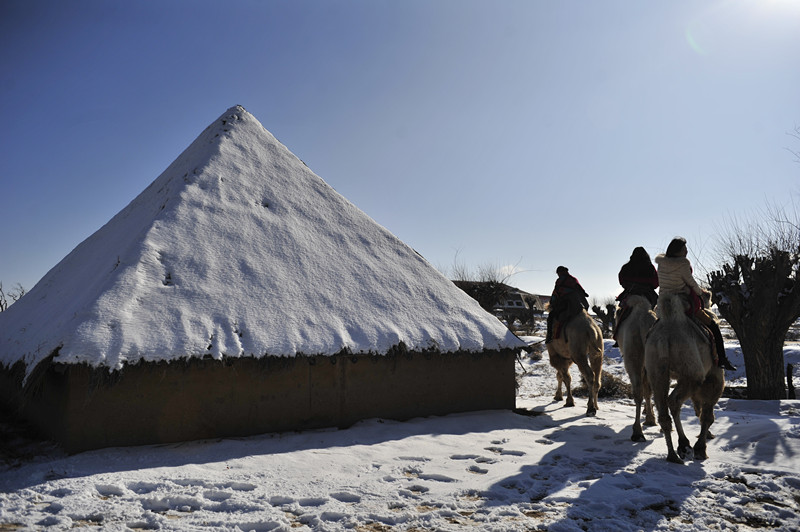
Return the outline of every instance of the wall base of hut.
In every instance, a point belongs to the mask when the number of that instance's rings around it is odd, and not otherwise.
[[[195,359],[166,362],[144,362],[116,371],[84,365],[50,364],[36,370],[23,390],[21,365],[0,372],[0,399],[70,453],[106,447],[153,444],[329,427],[345,427],[367,418],[404,419],[486,409],[512,409],[515,405],[515,353],[509,350],[475,353],[402,353],[384,356],[340,354],[334,356]]]

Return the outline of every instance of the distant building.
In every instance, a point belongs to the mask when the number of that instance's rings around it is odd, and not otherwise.
[[[537,315],[541,315],[545,311],[542,296],[531,294],[506,284],[497,282],[473,281],[465,281],[457,280],[453,283],[478,301],[482,307],[510,325],[517,319],[523,324],[531,322]]]

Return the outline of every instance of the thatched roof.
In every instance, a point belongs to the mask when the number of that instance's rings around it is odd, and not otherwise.
[[[400,344],[411,350],[465,351],[518,347],[524,344],[413,250],[331,188],[277,140],[248,112],[236,105],[215,121],[148,187],[108,223],[76,247],[26,295],[0,315],[0,363],[8,367],[21,360],[28,370],[52,354],[56,361],[118,368],[129,363],[192,357],[334,354],[342,351],[383,353]]]

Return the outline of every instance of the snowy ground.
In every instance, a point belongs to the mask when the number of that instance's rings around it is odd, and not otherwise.
[[[681,466],[665,462],[666,446],[656,427],[646,427],[647,443],[630,442],[633,402],[627,399],[601,399],[597,418],[585,418],[585,398],[577,398],[573,409],[551,401],[555,380],[546,356],[538,361],[525,356],[517,366],[520,378],[517,408],[526,415],[505,411],[488,411],[398,422],[373,418],[345,430],[323,430],[214,441],[102,450],[67,456],[54,452],[0,469],[0,530],[65,530],[77,528],[112,530],[345,530],[368,531],[403,530],[714,530],[800,530],[800,401],[771,402],[723,399],[719,402],[706,462],[690,461]],[[606,371],[626,379],[618,350],[606,343]],[[697,435],[699,425],[687,404],[683,413],[689,436]],[[729,358],[743,369],[743,363],[737,343],[728,343]],[[786,361],[800,366],[800,347],[786,349]],[[744,383],[740,369],[734,382]]]

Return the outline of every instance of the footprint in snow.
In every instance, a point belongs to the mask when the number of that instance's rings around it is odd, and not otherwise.
[[[106,499],[114,496],[120,496],[124,494],[124,489],[121,487],[113,485],[98,484],[94,486],[96,490],[101,497]]]
[[[473,460],[479,464],[493,464],[497,462],[497,460],[493,458],[480,456],[475,454],[457,454],[450,457],[453,460]],[[476,465],[472,465],[466,469],[468,472],[476,474],[485,474],[489,471]]]
[[[450,459],[455,460],[469,460],[478,459],[480,455],[472,454],[456,454],[450,456]]]
[[[232,497],[231,493],[225,491],[213,490],[209,490],[203,493],[203,497],[211,501],[217,502],[221,502],[226,500]]]
[[[507,450],[501,447],[492,446],[484,449],[496,454],[503,455],[520,456],[524,456],[526,453],[522,451],[511,450]]]
[[[320,514],[320,519],[327,522],[336,522],[341,521],[347,518],[348,514],[343,513],[339,512],[327,511]]]
[[[337,492],[330,494],[332,498],[340,502],[347,503],[357,503],[361,502],[361,498],[359,495],[347,492]]]
[[[420,494],[426,493],[431,490],[425,486],[419,485],[411,485],[407,489],[399,490],[400,495],[413,497],[417,497]]]
[[[317,507],[322,506],[328,502],[328,499],[324,498],[313,497],[311,498],[303,498],[298,500],[298,505],[305,507]]]
[[[446,483],[451,482],[455,482],[456,480],[450,477],[444,475],[438,474],[418,474],[418,478],[422,480],[427,480],[439,482],[444,482]]]
[[[268,501],[271,506],[278,506],[278,507],[291,504],[295,502],[295,499],[289,497],[283,496],[274,496],[270,497]]]
[[[150,493],[157,490],[159,486],[157,484],[149,482],[134,482],[127,485],[128,489],[138,494],[145,494]]]
[[[245,482],[229,482],[222,485],[222,487],[235,490],[236,491],[253,491],[258,487],[254,484]]]
[[[178,485],[185,487],[192,487],[213,488],[214,486],[204,480],[196,479],[180,479],[173,479],[172,482]]]

